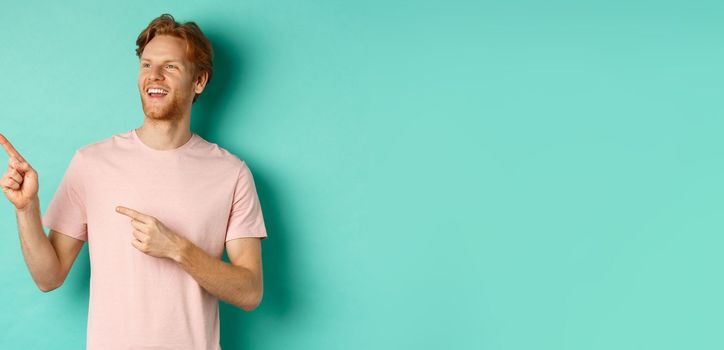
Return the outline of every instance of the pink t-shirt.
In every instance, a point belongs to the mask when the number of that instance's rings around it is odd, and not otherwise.
[[[172,230],[188,239],[213,257],[221,259],[226,241],[246,237],[267,238],[259,200],[252,175],[246,163],[216,144],[210,143],[194,133],[188,142],[173,150],[156,150],[143,144],[134,130],[82,147],[76,151],[42,220],[45,227],[74,238],[88,242],[91,270],[87,334],[87,350],[138,349],[220,349],[220,329],[217,298],[207,292],[173,260],[146,255],[134,247],[131,219],[114,211],[116,206],[124,206],[155,217]]]

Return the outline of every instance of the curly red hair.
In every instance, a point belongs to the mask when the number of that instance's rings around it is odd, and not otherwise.
[[[136,41],[137,46],[136,50],[136,55],[140,58],[145,47],[156,35],[168,35],[183,39],[186,43],[186,54],[187,58],[193,65],[194,76],[202,72],[207,72],[208,76],[207,85],[210,81],[213,73],[213,49],[211,43],[195,22],[178,23],[171,14],[163,14],[152,20],[148,26],[141,32]],[[199,94],[195,94],[193,102],[198,98]]]

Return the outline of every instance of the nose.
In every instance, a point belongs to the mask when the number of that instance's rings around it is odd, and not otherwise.
[[[158,66],[152,67],[148,76],[148,79],[153,81],[158,80],[163,80],[163,74],[161,74],[161,72],[162,66]]]

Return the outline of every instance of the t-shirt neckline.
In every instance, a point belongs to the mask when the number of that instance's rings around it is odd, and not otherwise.
[[[185,149],[189,148],[197,139],[198,135],[192,132],[191,138],[184,144],[174,149],[166,150],[160,150],[152,148],[143,143],[139,137],[135,128],[130,132],[135,142],[139,144],[139,146],[148,152],[156,154],[163,155],[175,154],[181,152]]]

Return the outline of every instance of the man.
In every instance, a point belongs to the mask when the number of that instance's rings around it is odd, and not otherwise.
[[[220,349],[218,305],[220,299],[250,312],[257,307],[263,295],[263,283],[260,241],[266,237],[266,231],[252,175],[246,163],[219,146],[208,142],[190,131],[191,107],[212,76],[212,46],[194,22],[180,24],[165,13],[151,22],[138,37],[136,52],[140,60],[138,86],[145,118],[141,127],[80,148],[76,151],[64,176],[41,221],[38,194],[38,174],[3,135],[0,142],[10,158],[8,170],[0,181],[3,192],[16,209],[22,251],[33,280],[44,293],[61,287],[85,240],[89,243],[91,276],[86,349]],[[221,261],[224,245],[232,264]],[[46,238],[43,225],[51,230]]]

